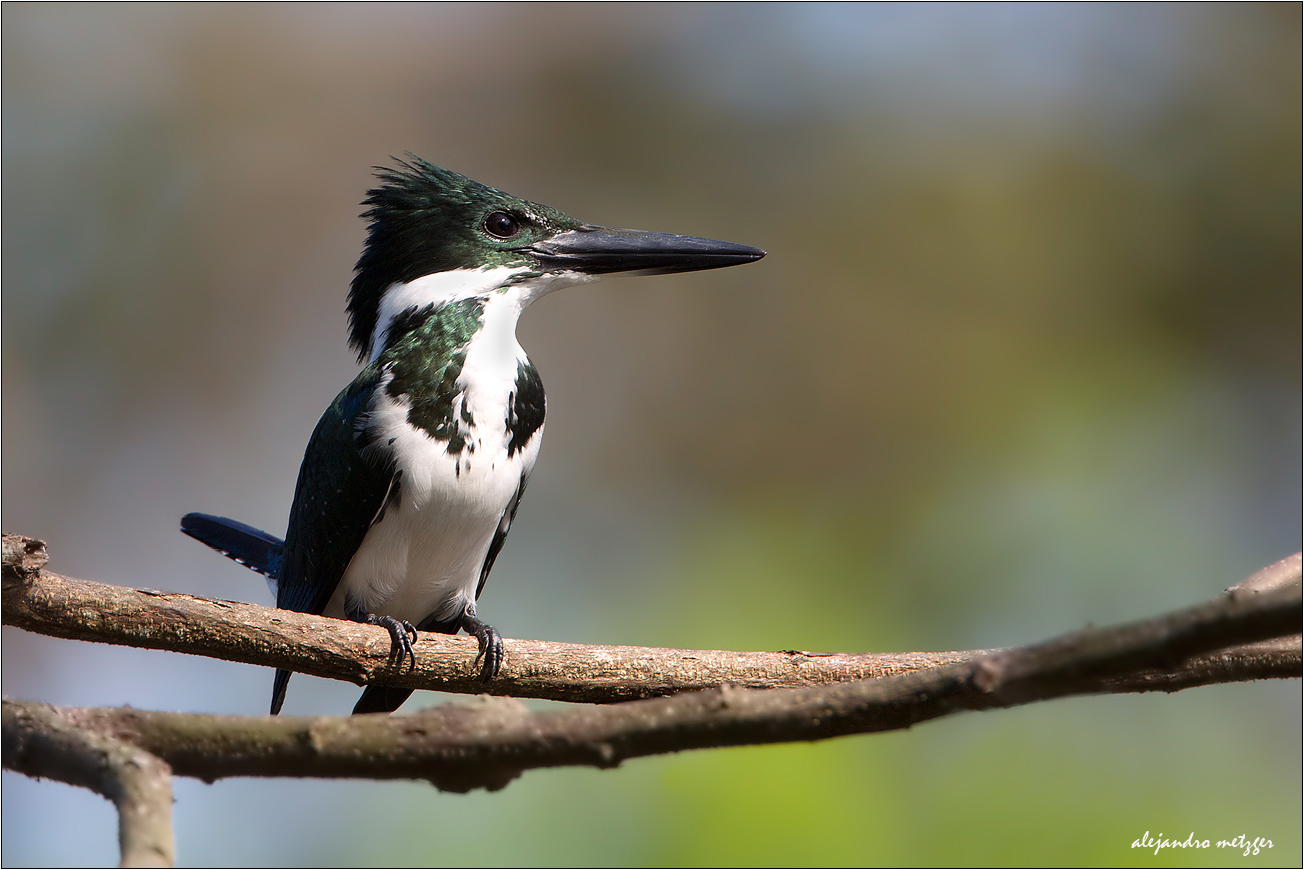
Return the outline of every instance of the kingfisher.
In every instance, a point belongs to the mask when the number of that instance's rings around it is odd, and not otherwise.
[[[379,625],[390,633],[392,661],[415,665],[413,645],[419,631],[453,634],[463,631],[477,639],[479,678],[488,682],[498,674],[505,656],[500,633],[478,617],[476,603],[511,527],[540,449],[547,407],[542,380],[514,335],[519,316],[530,304],[558,289],[588,283],[610,273],[664,274],[717,268],[757,261],[766,251],[724,241],[587,224],[551,207],[519,198],[408,154],[393,167],[376,167],[377,184],[362,203],[369,230],[348,293],[349,341],[364,368],[320,417],[304,452],[284,540],[225,517],[190,512],[181,521],[181,531],[268,578],[279,608]],[[366,687],[353,713],[390,713],[405,701],[413,689],[374,684]],[[280,712],[291,672],[276,670],[270,713]]]

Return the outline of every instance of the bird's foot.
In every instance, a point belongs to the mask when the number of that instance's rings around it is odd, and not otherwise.
[[[483,660],[479,676],[482,681],[487,681],[497,676],[505,656],[502,638],[494,628],[468,613],[464,613],[461,620],[461,628],[478,640],[479,651],[474,664],[479,664]]]
[[[383,627],[389,632],[391,640],[390,658],[394,661],[396,666],[401,668],[406,660],[410,669],[415,667],[415,656],[413,644],[417,636],[417,630],[411,622],[386,615],[378,615],[361,610],[346,613],[351,620],[363,623]]]

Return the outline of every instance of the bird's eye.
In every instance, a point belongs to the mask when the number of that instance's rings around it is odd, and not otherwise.
[[[502,211],[495,211],[488,215],[483,224],[485,231],[496,238],[505,239],[511,238],[519,233],[520,227],[518,220],[510,214]]]

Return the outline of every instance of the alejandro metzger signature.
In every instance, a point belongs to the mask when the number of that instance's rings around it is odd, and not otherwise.
[[[1167,840],[1161,832],[1156,839],[1147,830],[1143,836],[1133,841],[1130,848],[1153,848],[1155,856],[1161,850],[1166,848],[1195,849],[1206,849],[1211,847],[1211,841],[1198,839],[1193,832],[1184,840]],[[1216,848],[1232,848],[1242,850],[1242,856],[1258,855],[1261,849],[1272,849],[1273,845],[1272,840],[1260,837],[1248,838],[1244,833],[1230,840],[1219,840],[1212,844]]]

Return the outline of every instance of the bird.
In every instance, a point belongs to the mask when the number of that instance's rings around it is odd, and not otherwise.
[[[477,615],[476,603],[507,537],[539,452],[547,410],[543,382],[515,336],[518,318],[529,305],[553,291],[590,282],[610,273],[665,274],[726,267],[760,260],[767,252],[751,246],[696,237],[587,224],[551,207],[505,193],[410,154],[374,170],[378,183],[362,201],[368,230],[348,291],[349,342],[363,368],[322,414],[305,448],[284,539],[212,513],[187,513],[180,531],[267,577],[279,608],[378,625],[390,633],[392,662],[415,667],[413,644],[419,631],[452,634],[464,631],[478,640],[478,677],[487,682],[498,675],[505,656],[501,635]],[[353,714],[396,711],[414,690],[375,683],[366,686]],[[271,714],[278,714],[284,703],[290,672],[281,668],[273,679]]]

